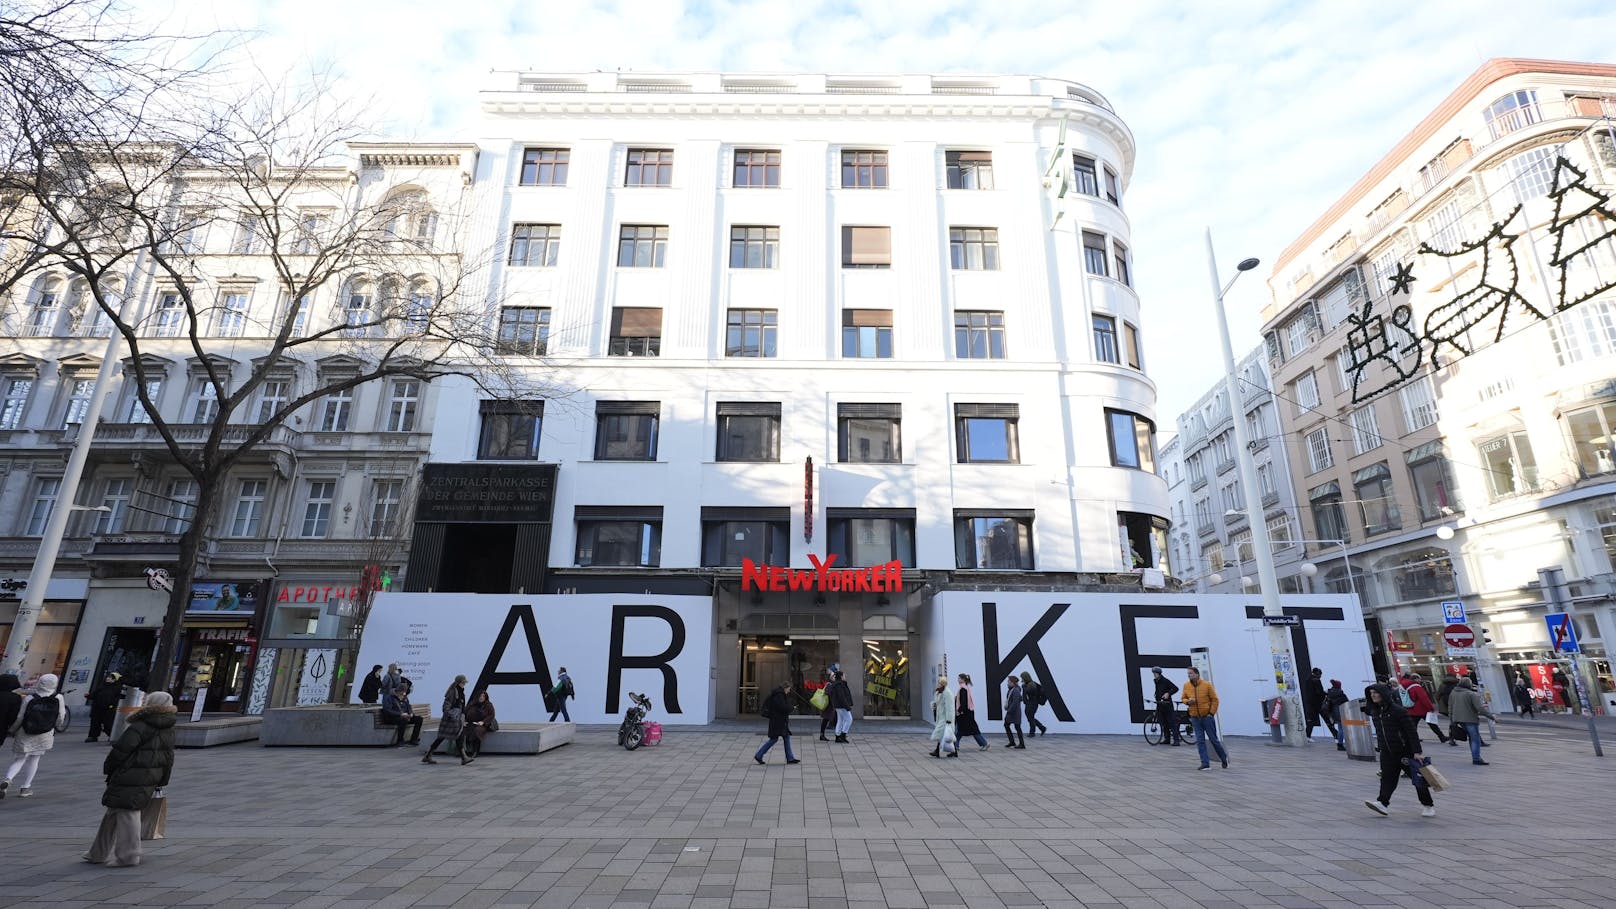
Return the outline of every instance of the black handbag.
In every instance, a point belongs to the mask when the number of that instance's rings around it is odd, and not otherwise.
[[[1462,725],[1456,722],[1450,723],[1449,734],[1450,738],[1456,741],[1465,742],[1469,741],[1469,735],[1467,729]]]

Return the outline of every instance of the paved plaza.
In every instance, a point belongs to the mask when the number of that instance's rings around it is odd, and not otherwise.
[[[1616,892],[1616,867],[1604,852],[1616,802],[1616,748],[1596,759],[1582,727],[1567,719],[1503,723],[1488,767],[1472,766],[1464,749],[1429,748],[1455,784],[1433,819],[1421,819],[1410,788],[1400,788],[1389,819],[1372,815],[1360,802],[1375,793],[1375,765],[1348,761],[1327,742],[1299,751],[1233,738],[1230,769],[1198,772],[1193,748],[1149,748],[1137,737],[1054,737],[1030,741],[1025,751],[968,749],[958,760],[931,759],[923,735],[867,722],[855,726],[849,746],[795,737],[802,765],[787,767],[778,746],[761,768],[749,756],[762,740],[754,732],[668,729],[664,745],[631,753],[616,747],[611,729],[586,727],[574,744],[537,757],[489,756],[469,765],[422,765],[415,750],[268,749],[249,743],[178,754],[166,840],[150,844],[138,869],[104,869],[79,862],[99,820],[103,745],[86,744],[75,728],[45,760],[32,798],[0,800],[0,906],[505,906],[680,909],[843,909],[940,906],[1161,907],[1606,907]]]

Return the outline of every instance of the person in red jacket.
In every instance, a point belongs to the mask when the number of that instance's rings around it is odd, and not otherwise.
[[[1407,691],[1414,705],[1407,709],[1407,713],[1418,723],[1425,723],[1443,743],[1447,743],[1447,737],[1439,725],[1430,719],[1435,715],[1436,708],[1420,679],[1410,673],[1403,673],[1400,683]]]

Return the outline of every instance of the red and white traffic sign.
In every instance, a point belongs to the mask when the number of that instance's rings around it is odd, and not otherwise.
[[[1447,625],[1443,632],[1443,637],[1448,646],[1456,648],[1470,648],[1475,645],[1476,637],[1474,632],[1468,625],[1455,623]]]

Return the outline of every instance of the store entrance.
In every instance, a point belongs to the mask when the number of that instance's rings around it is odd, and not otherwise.
[[[741,674],[736,714],[756,716],[769,693],[785,681],[792,684],[791,700],[794,715],[817,716],[819,712],[809,700],[822,685],[822,676],[838,659],[839,639],[832,637],[806,638],[794,636],[741,636],[739,640]]]
[[[226,642],[196,643],[192,645],[187,662],[178,702],[194,706],[200,692],[203,699],[203,712],[242,712],[244,705],[244,698],[252,649],[250,645]]]
[[[113,627],[106,631],[96,670],[89,683],[92,687],[109,673],[118,673],[122,678],[122,683],[145,690],[148,686],[150,661],[156,646],[156,631],[151,629]]]

